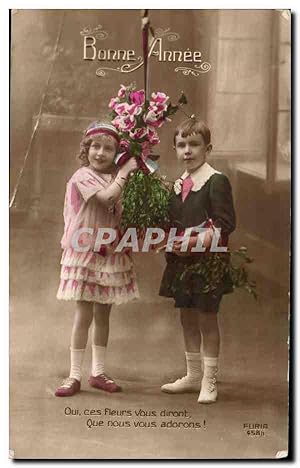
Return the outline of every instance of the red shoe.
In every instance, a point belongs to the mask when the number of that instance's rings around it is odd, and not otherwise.
[[[115,392],[119,392],[123,389],[115,383],[112,379],[104,374],[102,374],[95,377],[91,375],[88,381],[90,385],[91,386],[95,388],[103,390],[111,393]]]
[[[81,384],[80,383],[77,379],[68,377],[63,382],[61,386],[59,386],[55,392],[55,396],[62,397],[68,397],[72,396],[80,391]]]

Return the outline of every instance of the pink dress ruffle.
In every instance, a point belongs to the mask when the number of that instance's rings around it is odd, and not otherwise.
[[[130,255],[126,253],[118,253],[102,256],[92,251],[82,253],[78,252],[71,248],[68,248],[63,251],[61,262],[61,267],[60,284],[57,294],[57,298],[61,300],[79,300],[118,305],[139,298],[139,293],[132,259]]]

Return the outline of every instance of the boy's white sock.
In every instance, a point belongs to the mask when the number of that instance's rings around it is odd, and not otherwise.
[[[94,376],[95,377],[104,373],[104,366],[105,360],[106,346],[104,346],[92,345],[92,376]]]
[[[85,351],[85,349],[78,349],[70,348],[71,360],[70,378],[74,378],[78,380],[79,382],[81,379],[81,369]]]
[[[185,352],[187,368],[187,376],[192,379],[196,380],[200,378],[202,373],[201,364],[201,352],[197,353]]]
[[[218,357],[203,357],[204,369],[208,367],[218,367]]]

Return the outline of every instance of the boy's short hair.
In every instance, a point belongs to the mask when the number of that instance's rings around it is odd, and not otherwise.
[[[206,124],[202,121],[192,117],[187,119],[179,124],[175,131],[173,142],[175,147],[176,143],[176,138],[180,133],[184,139],[188,136],[192,135],[193,133],[200,134],[201,134],[204,140],[205,144],[210,144],[211,140],[211,134],[210,130]]]

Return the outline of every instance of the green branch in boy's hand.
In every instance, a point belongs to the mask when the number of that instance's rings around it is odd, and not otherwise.
[[[237,250],[235,251],[229,252],[229,262],[228,258],[216,253],[212,253],[208,256],[204,255],[198,262],[184,267],[183,271],[178,275],[178,279],[180,282],[184,281],[187,290],[189,290],[193,278],[198,277],[198,282],[200,286],[200,292],[207,293],[215,290],[220,283],[227,277],[230,281],[234,289],[239,288],[245,289],[249,293],[257,300],[256,285],[255,281],[249,281],[248,273],[244,265],[250,262],[245,262],[244,259],[245,250],[242,250],[243,264],[234,265],[232,260],[236,255],[240,256],[241,250]]]

